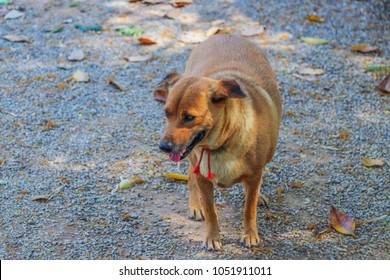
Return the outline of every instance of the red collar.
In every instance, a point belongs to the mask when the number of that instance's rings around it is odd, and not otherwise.
[[[207,160],[208,166],[208,177],[207,175],[206,179],[211,180],[214,178],[214,174],[212,173],[210,163],[211,153],[210,149],[206,148],[202,148],[199,160],[196,166],[193,171],[193,172],[197,177],[200,173],[200,166],[202,159],[204,150],[207,150],[208,154],[208,162]]]

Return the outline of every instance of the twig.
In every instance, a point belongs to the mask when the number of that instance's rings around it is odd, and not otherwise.
[[[379,221],[385,219],[387,216],[388,218],[388,215],[384,215],[379,217],[378,217],[363,221],[357,222],[360,224],[358,225],[362,225],[365,224]]]

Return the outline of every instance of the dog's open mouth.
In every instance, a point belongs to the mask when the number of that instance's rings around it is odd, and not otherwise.
[[[192,150],[205,136],[205,131],[201,131],[203,132],[198,133],[192,141],[189,146],[188,145],[185,149],[178,153],[171,153],[168,155],[171,160],[175,162],[178,162],[182,160],[188,156]]]

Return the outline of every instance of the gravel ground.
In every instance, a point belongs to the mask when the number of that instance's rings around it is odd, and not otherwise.
[[[126,1],[84,1],[70,8],[71,1],[16,1],[10,5],[0,5],[0,37],[9,35],[28,36],[29,42],[12,42],[0,38],[0,259],[390,259],[389,232],[389,217],[356,228],[356,237],[343,235],[329,229],[329,212],[332,205],[360,222],[389,215],[390,183],[388,162],[380,167],[366,168],[361,161],[363,157],[390,160],[389,95],[380,94],[376,87],[387,72],[366,71],[369,65],[389,66],[389,8],[384,1],[211,1],[197,0],[182,9],[163,4],[148,5]],[[220,216],[224,250],[220,252],[206,252],[201,246],[204,223],[186,219],[187,193],[186,183],[165,179],[162,174],[178,170],[158,149],[157,143],[164,124],[162,105],[152,101],[153,86],[171,69],[183,70],[187,57],[195,45],[188,43],[188,32],[204,37],[204,31],[214,26],[231,33],[248,33],[262,28],[259,24],[266,27],[265,32],[247,38],[258,43],[267,53],[281,87],[284,115],[277,154],[267,168],[262,191],[271,200],[269,209],[259,206],[258,223],[262,244],[252,249],[243,248],[239,243],[244,197],[241,185],[225,190],[216,189],[217,206]],[[132,25],[140,26],[147,32],[141,36],[158,41],[153,45],[139,45],[136,37],[122,35],[114,29]],[[132,178],[139,175],[145,182],[130,189],[115,190],[121,178]],[[348,47],[356,45],[377,46],[382,53],[352,53]],[[77,69],[89,74],[91,80],[86,83],[70,82],[70,78]],[[310,45],[300,40],[301,35],[329,40],[327,45]],[[324,75],[306,76],[299,73],[302,66],[325,70]],[[78,24],[86,26],[101,25],[104,29],[100,32],[82,32],[74,27]],[[75,50],[82,50],[86,57],[80,61],[70,61],[66,58]],[[24,15],[14,19],[4,19],[9,11],[17,8]],[[308,15],[317,15],[326,20],[322,23],[306,21]],[[129,62],[133,56],[152,56],[148,61]],[[109,83],[110,79],[123,86],[123,92]],[[184,162],[180,169],[184,174],[188,163]]]

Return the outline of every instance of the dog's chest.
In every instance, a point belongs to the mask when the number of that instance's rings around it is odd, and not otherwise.
[[[230,154],[226,153],[213,153],[212,151],[210,158],[210,170],[214,175],[214,179],[211,180],[213,183],[223,187],[229,187],[233,185],[234,181],[242,175],[241,172],[243,169],[243,164],[242,160],[235,155]],[[209,173],[208,158],[204,156],[200,165],[200,171],[203,176],[207,177]]]

